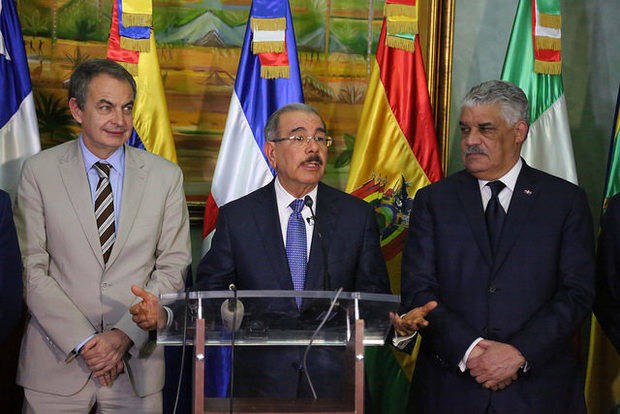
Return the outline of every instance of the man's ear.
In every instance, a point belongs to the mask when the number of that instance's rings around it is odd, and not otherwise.
[[[75,97],[72,97],[69,101],[69,107],[73,117],[77,122],[81,124],[82,122],[82,111],[79,107],[78,105]]]
[[[520,120],[514,126],[516,134],[515,142],[518,144],[522,144],[525,140],[527,136],[529,128],[526,122],[522,120]]]
[[[275,170],[277,170],[277,167],[275,153],[275,143],[270,141],[265,141],[264,147],[264,151],[271,167]]]

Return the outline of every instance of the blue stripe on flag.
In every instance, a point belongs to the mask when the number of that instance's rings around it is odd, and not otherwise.
[[[293,29],[289,1],[255,0],[252,5],[249,17],[270,18],[286,16],[286,40],[290,72],[290,78],[264,79],[260,77],[261,67],[258,55],[252,54],[251,43],[252,34],[249,19],[247,26],[235,84],[235,91],[243,109],[244,114],[253,133],[254,138],[266,161],[268,162],[263,150],[264,144],[264,127],[269,116],[283,105],[296,102],[304,102],[294,33]]]
[[[119,32],[120,36],[135,39],[150,39],[150,27],[146,26],[133,26],[127,27],[123,25],[122,18],[122,0],[117,0],[118,8]]]
[[[132,147],[141,149],[146,150],[145,146],[144,145],[135,128],[133,128],[132,132],[129,139],[128,140],[128,145]]]
[[[0,55],[0,90],[2,94],[0,101],[0,128],[4,126],[19,108],[23,100],[32,91],[29,70],[22,35],[20,23],[14,6],[14,2],[10,0],[2,0],[2,8],[0,14],[0,30],[8,58],[5,54]]]

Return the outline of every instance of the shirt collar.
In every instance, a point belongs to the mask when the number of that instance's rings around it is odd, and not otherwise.
[[[505,186],[507,188],[512,192],[513,192],[516,185],[516,182],[520,172],[523,163],[520,157],[517,162],[505,175],[501,177],[497,180],[492,181],[501,181]],[[478,179],[480,190],[482,190],[486,184],[490,182],[489,180],[482,180]]]
[[[293,201],[298,199],[286,191],[279,181],[279,177],[276,176],[274,187],[275,187],[276,197],[278,208],[286,210]],[[317,196],[318,184],[307,195],[312,199],[313,203],[313,208],[316,209]]]
[[[85,145],[83,141],[83,137],[84,136],[80,135],[79,142],[83,157],[86,170],[88,172],[96,162],[102,162],[110,164],[114,170],[115,170],[119,173],[122,173],[124,168],[124,145],[120,146],[111,156],[104,160],[99,158],[92,153]]]

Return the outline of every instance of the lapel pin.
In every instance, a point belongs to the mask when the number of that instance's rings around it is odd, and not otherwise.
[[[528,189],[524,189],[526,190],[523,190],[523,193],[527,195],[531,195],[534,193],[530,190]]]

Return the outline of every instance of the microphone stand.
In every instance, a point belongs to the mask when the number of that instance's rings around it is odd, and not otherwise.
[[[230,379],[230,390],[229,409],[229,413],[233,414],[234,387],[234,375],[235,353],[235,340],[237,300],[237,290],[235,284],[231,283],[229,286],[229,290],[233,291],[233,300],[228,304],[229,310],[233,312],[232,326],[231,333],[231,356]]]

